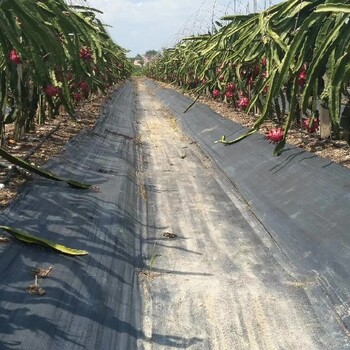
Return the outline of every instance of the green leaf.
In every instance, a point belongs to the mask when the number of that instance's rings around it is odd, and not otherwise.
[[[284,138],[283,140],[278,143],[274,150],[273,155],[276,156],[280,156],[286,144],[286,142]]]
[[[350,13],[350,5],[332,4],[325,4],[317,7],[315,11],[317,13],[327,12],[342,13]]]
[[[25,161],[8,153],[8,152],[1,148],[0,149],[0,156],[7,160],[11,163],[27,170],[43,177],[56,181],[61,181],[65,182],[72,187],[79,189],[87,189],[91,188],[91,185],[78,182],[73,180],[62,178],[47,170],[42,169],[32,165]]]
[[[238,142],[242,140],[251,135],[257,131],[257,129],[253,129],[233,140],[229,141],[227,141],[225,136],[221,136],[223,137],[219,140],[215,142],[217,143],[222,143],[226,145],[230,145]]]
[[[63,245],[58,244],[49,240],[38,237],[27,232],[19,229],[7,226],[0,226],[0,228],[13,236],[17,239],[26,243],[40,245],[46,247],[51,248],[57,251],[68,255],[79,256],[88,254],[88,252],[84,250],[79,250],[70,248]]]

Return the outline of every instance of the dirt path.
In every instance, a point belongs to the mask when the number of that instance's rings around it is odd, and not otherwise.
[[[293,269],[269,235],[249,211],[249,207],[240,197],[225,177],[216,170],[194,142],[184,136],[172,116],[146,87],[144,79],[137,80],[137,108],[140,138],[143,146],[142,164],[140,176],[144,183],[142,193],[147,203],[148,225],[143,244],[143,254],[147,267],[142,274],[145,304],[143,331],[147,339],[143,345],[146,350],[171,349],[344,349],[350,348],[346,333],[330,309],[326,298],[316,298],[318,288],[317,281],[311,276],[295,277]]]

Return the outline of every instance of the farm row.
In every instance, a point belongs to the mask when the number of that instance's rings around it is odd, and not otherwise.
[[[254,111],[257,116],[254,126],[247,133],[231,141],[222,138],[221,142],[227,144],[234,143],[257,131],[266,120],[274,120],[277,127],[270,129],[267,137],[277,144],[275,153],[279,154],[285,145],[288,132],[293,125],[297,124],[310,132],[314,132],[318,129],[320,108],[329,113],[333,139],[348,137],[350,115],[347,114],[350,97],[349,89],[350,71],[349,49],[350,43],[350,1],[324,0],[307,1],[289,0],[256,14],[228,16],[223,18],[225,25],[217,21],[213,27],[212,33],[185,38],[175,47],[164,51],[161,57],[146,66],[146,73],[149,77],[176,84],[199,95],[205,93],[210,94],[215,100],[222,100],[236,108],[249,112]]]
[[[62,106],[73,117],[75,116],[74,107],[80,100],[87,99],[92,94],[104,91],[121,79],[129,76],[131,72],[131,66],[126,57],[126,51],[113,42],[97,15],[99,11],[85,6],[70,6],[63,0],[31,1],[14,0],[0,2],[0,118],[1,128],[0,138],[2,144],[5,125],[14,124],[14,138],[19,139],[37,123],[43,123],[46,118],[54,117],[59,111]]]

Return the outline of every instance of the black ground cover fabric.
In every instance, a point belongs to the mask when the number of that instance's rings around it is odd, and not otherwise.
[[[68,349],[136,349],[138,339],[142,338],[139,325],[141,311],[137,275],[140,259],[141,202],[139,197],[136,177],[137,151],[135,142],[134,95],[132,84],[127,82],[113,96],[103,112],[103,116],[91,132],[83,132],[68,145],[62,155],[48,164],[51,170],[61,175],[98,186],[98,190],[76,190],[64,184],[40,179],[36,179],[28,183],[17,200],[1,214],[1,223],[23,229],[37,235],[74,248],[87,250],[89,255],[81,257],[68,257],[38,246],[31,246],[15,241],[0,247],[0,349],[37,349],[41,350]],[[38,281],[46,293],[42,296],[27,294],[26,287],[35,283],[32,268],[52,266],[52,274]]]
[[[155,90],[157,95],[176,117],[186,134],[195,141],[216,163],[236,187],[252,209],[254,213],[267,229],[285,256],[297,269],[297,273],[306,278],[312,276],[316,278],[323,287],[326,294],[332,301],[345,325],[350,328],[350,318],[347,312],[349,308],[350,284],[350,170],[334,163],[298,148],[288,145],[282,155],[278,157],[273,156],[274,145],[270,144],[262,134],[255,134],[236,144],[227,146],[214,143],[224,135],[229,139],[233,139],[243,134],[247,129],[221,116],[202,104],[196,103],[187,113],[183,113],[193,100],[172,90],[160,88],[153,82],[148,81],[149,88]]]

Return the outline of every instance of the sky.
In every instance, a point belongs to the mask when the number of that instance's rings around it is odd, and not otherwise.
[[[129,51],[127,57],[134,57],[138,54],[143,54],[149,50],[154,50],[159,51],[165,48],[173,46],[182,38],[191,35],[195,35],[208,32],[210,30],[212,21],[221,17],[226,14],[234,14],[235,2],[237,13],[245,13],[253,11],[253,0],[134,0],[73,0],[68,2],[82,5],[91,6],[104,12],[100,17],[103,23],[111,27],[107,28],[113,40],[118,44]],[[282,1],[280,0],[257,0],[257,11],[263,10],[265,6],[267,7]]]

